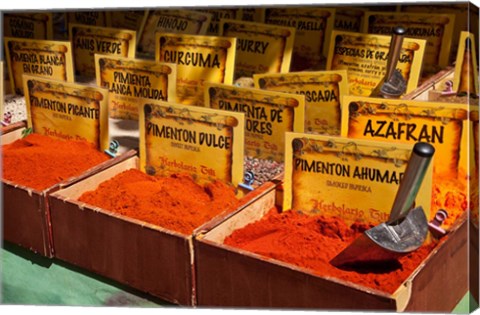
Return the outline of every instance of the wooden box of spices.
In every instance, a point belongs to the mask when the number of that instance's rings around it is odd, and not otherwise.
[[[137,170],[141,167],[139,157],[131,157],[116,165],[84,180],[52,194],[49,199],[53,229],[53,239],[55,247],[55,257],[90,271],[109,278],[172,303],[189,306],[196,305],[197,288],[196,290],[193,242],[192,234],[205,232],[226,217],[230,217],[244,206],[251,203],[275,184],[267,183],[249,193],[238,201],[239,206],[228,213],[219,214],[208,223],[199,227],[192,233],[183,233],[112,211],[88,204],[79,200],[84,193],[96,190],[102,184],[126,171]],[[181,190],[180,194],[190,194],[191,192]],[[145,189],[146,196],[152,194]],[[176,214],[173,205],[172,216]],[[136,181],[133,185],[140,185]]]
[[[468,222],[466,213],[455,222],[446,238],[441,241],[411,273],[405,281],[392,293],[388,293],[331,276],[321,276],[308,269],[225,244],[224,240],[234,232],[264,217],[275,206],[276,192],[274,187],[242,210],[208,231],[202,231],[196,234],[194,240],[196,283],[198,307],[211,307],[264,308],[342,310],[367,310],[451,312],[468,290]]]
[[[112,165],[125,158],[129,154],[127,154],[111,159],[107,159],[103,162],[92,167],[80,173],[79,175],[64,179],[44,189],[36,189],[2,177],[3,201],[3,236],[5,240],[14,243],[46,257],[53,257],[54,253],[51,231],[50,211],[47,196],[51,193],[60,189],[68,186],[86,177]],[[24,123],[22,122],[6,127],[11,130],[1,135],[2,145],[8,145],[22,138],[27,130]],[[16,126],[20,128],[13,128]],[[25,157],[28,159],[32,157]]]

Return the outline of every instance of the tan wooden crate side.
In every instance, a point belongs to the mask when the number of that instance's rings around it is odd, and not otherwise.
[[[149,226],[145,226],[133,221],[122,218],[115,218],[105,211],[100,212],[88,207],[80,208],[76,203],[66,202],[60,199],[51,198],[51,210],[53,226],[53,239],[55,247],[55,257],[59,259],[116,281],[170,302],[182,305],[193,305],[195,301],[193,297],[193,287],[191,237],[169,234]]]
[[[448,80],[453,80],[454,70],[456,69],[449,67],[441,71],[426,80],[418,87],[413,91],[403,96],[402,99],[410,100],[425,101],[429,101],[429,92],[432,90],[439,90],[443,87],[443,83]]]
[[[225,221],[215,228],[210,231],[204,238],[206,240],[215,241],[213,242],[223,243],[224,239],[234,231],[242,228],[248,224],[256,221],[260,219],[271,209],[275,206],[275,190],[271,190],[270,192],[265,195],[259,200],[251,204],[241,211],[235,215],[233,219]]]

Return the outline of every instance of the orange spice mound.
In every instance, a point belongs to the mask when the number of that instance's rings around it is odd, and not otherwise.
[[[363,224],[354,224],[349,227],[341,220],[337,218],[328,218],[321,216],[309,216],[292,210],[281,213],[275,208],[267,213],[261,220],[250,224],[241,229],[234,231],[223,243],[298,266],[309,269],[315,274],[344,280],[392,294],[423,261],[434,247],[434,243],[423,246],[419,249],[399,259],[398,264],[394,264],[371,267],[356,271],[339,269],[328,262],[344,249],[357,237],[367,229],[371,227]]]
[[[453,224],[468,208],[468,202],[467,193],[468,189],[467,185],[468,177],[464,171],[460,171],[457,178],[442,177],[438,176],[433,184],[432,203],[430,215],[431,219],[434,217],[436,212],[440,209],[445,209],[448,213],[448,217],[443,223],[442,228],[449,229]]]
[[[39,190],[43,190],[71,177],[80,175],[85,171],[109,159],[107,155],[99,151],[90,143],[83,141],[69,141],[61,140],[38,134],[33,133],[23,138],[15,141],[9,144],[2,146],[3,170],[3,178],[21,185]]]
[[[131,169],[121,173],[110,179],[100,184],[96,190],[84,193],[79,199],[80,201],[133,218],[185,234],[191,234],[194,229],[205,223],[220,213],[229,212],[237,208],[239,202],[236,198],[233,188],[220,181],[216,181],[208,184],[203,187],[194,182],[191,176],[182,174],[165,177],[156,177],[148,175],[136,169]]]

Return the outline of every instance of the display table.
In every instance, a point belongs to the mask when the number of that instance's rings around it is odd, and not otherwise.
[[[153,307],[165,307],[173,305],[99,276],[85,271],[55,259],[47,259],[15,245],[6,242],[1,251],[2,261],[1,265],[2,271],[2,291],[1,303],[12,305],[49,305],[72,306],[102,306]],[[475,303],[468,292],[453,310],[456,314],[469,312],[469,303]]]

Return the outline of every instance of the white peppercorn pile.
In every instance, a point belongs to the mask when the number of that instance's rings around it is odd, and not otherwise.
[[[4,99],[4,113],[11,113],[10,124],[14,123],[28,119],[27,118],[27,113],[25,99],[23,96],[15,95],[6,95]],[[1,117],[0,120],[4,120],[4,117]]]
[[[276,176],[284,171],[284,164],[276,161],[245,156],[244,161],[244,172],[250,171],[254,173],[254,183],[250,186],[256,187],[272,179]]]

